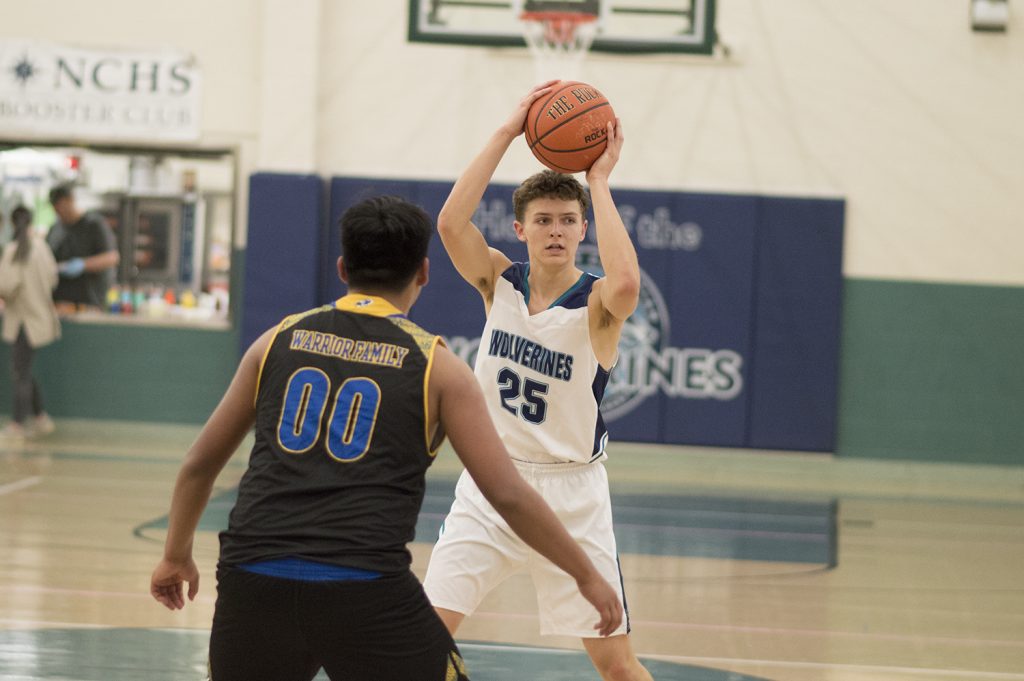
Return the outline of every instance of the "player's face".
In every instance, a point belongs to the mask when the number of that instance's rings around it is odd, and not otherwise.
[[[535,261],[554,265],[566,263],[573,266],[577,249],[585,234],[586,226],[578,201],[552,198],[539,198],[532,201],[527,205],[523,223],[516,221],[515,226],[518,238],[526,243],[531,262]]]

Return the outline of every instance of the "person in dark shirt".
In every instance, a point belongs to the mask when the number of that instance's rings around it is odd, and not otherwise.
[[[49,193],[49,199],[59,220],[51,229],[47,236],[47,241],[58,263],[59,281],[54,293],[54,300],[61,310],[104,308],[107,291],[114,284],[114,271],[121,260],[113,232],[103,217],[95,212],[83,212],[77,207],[70,183],[55,186]]]
[[[487,412],[481,389],[468,366],[444,346],[441,338],[422,329],[406,317],[428,279],[427,247],[434,227],[423,209],[395,197],[377,197],[355,204],[341,219],[343,255],[336,266],[349,292],[334,303],[287,317],[249,346],[226,393],[188,453],[174,486],[164,555],[151,576],[151,596],[170,609],[178,609],[198,592],[199,573],[192,556],[192,538],[217,476],[252,427],[256,437],[221,544],[217,599],[210,640],[210,677],[218,681],[311,680],[322,667],[330,678],[352,681],[443,681],[469,678],[457,647],[411,571],[407,543],[412,540],[425,489],[425,475],[446,435],[485,497],[524,541],[573,577],[582,595],[594,606],[594,630],[606,636],[622,624],[623,611],[617,595],[543,500],[515,470]]]

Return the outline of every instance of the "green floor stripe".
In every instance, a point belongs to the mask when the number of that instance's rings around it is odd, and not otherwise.
[[[836,503],[783,501],[690,495],[612,495],[613,510],[619,554],[628,554],[732,559],[830,566],[835,564],[836,530]],[[436,541],[440,527],[453,499],[455,481],[448,479],[430,479],[427,484],[426,495],[416,529],[416,541],[430,543]],[[228,516],[237,496],[237,488],[214,495],[200,521],[199,531],[219,532],[227,526]],[[150,529],[167,529],[167,517],[162,517],[143,524],[135,532],[140,536]]]

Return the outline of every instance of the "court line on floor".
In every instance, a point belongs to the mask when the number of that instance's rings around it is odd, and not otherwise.
[[[31,487],[40,483],[42,480],[42,476],[31,476],[33,477],[26,478],[10,483],[4,485],[0,485],[0,496],[2,496]]]
[[[1024,674],[1008,672],[990,672],[970,670],[956,670],[882,665],[812,662],[734,658],[646,654],[638,651],[638,656],[645,659],[704,666],[715,665],[748,666],[757,666],[781,668],[826,669],[840,669],[854,671],[898,673],[913,675],[935,675],[954,678],[987,679],[1001,679],[1009,681],[1024,681]],[[493,650],[507,651],[511,650],[553,655],[566,654],[577,655],[582,653],[574,649],[547,648],[514,644],[492,644],[456,641],[460,649]]]
[[[90,623],[68,622],[4,618],[0,618],[0,625],[14,625],[20,627],[37,627],[41,626],[58,628],[75,629],[95,629],[118,628],[107,625]]]
[[[773,539],[787,539],[795,541],[814,542],[820,542],[829,540],[829,535],[825,533],[809,533],[739,529],[719,528],[712,528],[697,526],[675,526],[663,524],[616,523],[615,527],[622,530],[655,529],[661,533],[689,535],[696,534],[710,534],[743,537],[755,537]],[[616,510],[613,498],[613,512]]]
[[[990,639],[885,633],[855,632],[836,630],[724,625],[643,620],[631,619],[634,627],[650,626],[655,628],[708,630],[717,631],[731,631],[749,633],[763,633],[810,636],[856,638],[923,643],[953,644],[1018,648],[1024,649],[1024,642],[1016,640]]]
[[[116,446],[106,447],[101,451],[97,451],[97,447],[85,446],[81,447],[67,446],[62,445],[58,448],[52,448],[50,452],[54,459],[73,460],[108,461],[152,464],[180,466],[184,459],[187,448],[177,451],[165,450],[157,454],[139,454],[140,446]],[[227,463],[226,467],[248,467],[248,461],[240,450],[234,453]]]
[[[639,630],[644,628],[659,629],[673,629],[706,630],[722,632],[764,633],[824,637],[836,637],[902,641],[920,643],[932,643],[945,645],[958,644],[986,647],[1024,648],[1024,642],[1010,640],[965,638],[895,634],[879,634],[864,632],[852,632],[844,631],[742,626],[659,621],[630,618],[633,628]],[[491,612],[478,610],[473,614],[472,618],[496,620],[537,620],[537,614]]]
[[[930,677],[965,678],[974,680],[987,679],[999,679],[1009,681],[1024,681],[1024,674],[1011,672],[994,672],[974,670],[957,670],[930,668],[863,664],[791,661],[716,657],[681,656],[637,653],[644,659],[702,665],[719,665],[806,669],[841,670],[876,673],[897,673],[909,675],[926,675]]]
[[[54,594],[60,594],[66,596],[78,596],[106,598],[128,598],[144,600],[152,600],[152,595],[146,591],[120,591],[85,589],[78,589],[58,587],[51,587],[36,585],[12,584],[0,584],[0,592],[9,591],[20,593],[28,592]],[[207,596],[199,594],[189,603],[214,603],[216,599],[215,593]]]

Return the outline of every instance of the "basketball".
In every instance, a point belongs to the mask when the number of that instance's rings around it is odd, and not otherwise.
[[[525,124],[525,136],[530,149],[538,160],[552,170],[562,173],[575,173],[588,170],[593,163],[605,150],[607,143],[607,124],[615,119],[615,114],[607,98],[591,85],[576,81],[563,81],[556,84],[551,92],[536,100],[530,107]]]

